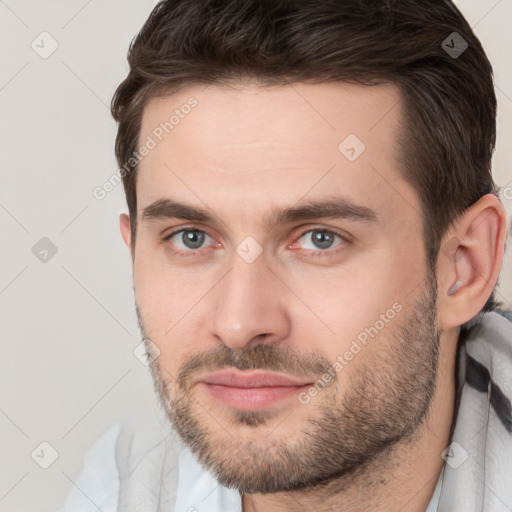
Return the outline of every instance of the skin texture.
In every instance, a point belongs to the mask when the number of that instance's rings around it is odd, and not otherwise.
[[[150,100],[144,111],[140,142],[193,96],[198,104],[140,161],[137,182],[138,213],[136,243],[132,244],[128,215],[121,215],[121,233],[132,250],[137,311],[143,335],[161,351],[151,370],[164,408],[175,427],[199,459],[223,483],[240,489],[245,511],[311,510],[382,511],[396,510],[425,511],[443,463],[441,454],[448,444],[454,397],[454,368],[459,326],[474,316],[485,304],[500,271],[506,224],[504,208],[494,196],[484,196],[457,221],[445,238],[434,275],[428,271],[423,243],[421,208],[417,193],[400,176],[396,141],[400,124],[400,94],[391,84],[368,87],[337,83],[263,88],[251,82],[188,87],[171,96]],[[295,394],[261,410],[240,410],[217,401],[197,379],[206,372],[226,368],[244,370],[265,369],[315,382],[343,356],[344,364],[325,387],[306,403]],[[376,220],[317,218],[267,226],[264,221],[274,210],[337,196],[373,211]],[[210,211],[214,222],[144,216],[143,211],[160,199],[171,199]],[[365,144],[365,150],[352,162],[337,147],[351,133]],[[362,332],[373,326],[378,331],[353,357],[345,356]],[[183,231],[166,239],[171,233],[187,228],[195,245],[185,245]],[[257,257],[249,263],[237,248]],[[447,294],[455,282],[459,283],[456,293]]]

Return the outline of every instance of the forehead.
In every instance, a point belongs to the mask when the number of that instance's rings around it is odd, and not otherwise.
[[[395,198],[394,206],[404,208],[407,202],[416,202],[414,192],[399,174],[397,139],[401,118],[401,104],[399,90],[393,84],[366,86],[341,83],[305,84],[265,87],[248,82],[240,82],[227,85],[197,85],[185,88],[170,96],[150,99],[144,110],[139,143],[152,148],[140,162],[137,189],[139,210],[166,195],[179,196],[196,205],[218,207],[228,204],[238,208],[243,217],[266,202],[273,206],[294,203],[306,195],[313,199],[324,194],[343,194],[356,203],[372,201],[376,209]]]

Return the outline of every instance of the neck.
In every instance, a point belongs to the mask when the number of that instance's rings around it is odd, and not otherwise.
[[[450,430],[454,412],[455,388],[455,365],[457,342],[457,333],[450,333],[441,344],[440,364],[437,380],[437,387],[429,411],[422,424],[411,438],[393,446],[380,454],[365,466],[361,466],[351,473],[329,482],[309,488],[293,491],[268,494],[248,494],[242,496],[243,512],[302,512],[312,510],[319,512],[338,510],[345,512],[383,512],[391,510],[406,510],[410,512],[425,512],[431,498],[444,463],[441,455],[450,442]]]

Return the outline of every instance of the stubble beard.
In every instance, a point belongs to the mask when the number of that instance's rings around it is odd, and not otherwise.
[[[396,317],[362,350],[370,351],[341,395],[337,380],[321,391],[310,403],[315,406],[307,420],[295,428],[301,430],[297,440],[281,439],[277,434],[271,442],[259,429],[281,414],[285,422],[293,419],[293,413],[278,410],[246,411],[232,410],[230,415],[219,417],[217,422],[197,402],[189,386],[191,377],[200,370],[228,368],[249,369],[257,368],[285,372],[292,368],[294,375],[322,376],[333,364],[319,355],[303,356],[286,349],[264,344],[235,351],[226,346],[211,352],[193,355],[182,365],[175,381],[161,368],[157,358],[151,366],[152,377],[162,406],[173,427],[201,464],[213,474],[221,484],[239,490],[242,494],[291,491],[330,483],[370,467],[375,462],[384,460],[389,463],[397,446],[414,442],[419,436],[434,396],[438,371],[440,333],[437,328],[436,307],[436,278],[430,274],[425,292],[411,312],[406,314],[399,325],[393,325],[400,320]],[[237,434],[239,429],[251,427],[255,435],[245,439]],[[145,334],[138,309],[140,329]],[[306,407],[298,402],[295,407]]]

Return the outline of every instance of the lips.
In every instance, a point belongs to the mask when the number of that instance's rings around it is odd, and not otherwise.
[[[221,385],[233,387],[246,388],[285,386],[302,386],[312,383],[309,381],[299,380],[286,376],[274,373],[266,372],[253,372],[246,371],[242,372],[224,371],[220,371],[203,377],[197,380],[204,383]]]
[[[221,371],[204,375],[197,379],[197,384],[205,389],[210,396],[231,408],[242,410],[257,410],[266,409],[284,400],[298,395],[304,388],[312,385],[311,381],[302,380],[279,374],[268,372],[257,371]]]

